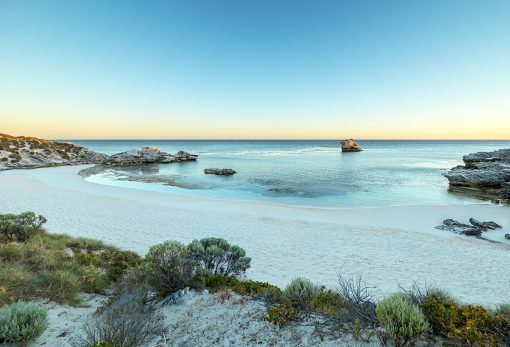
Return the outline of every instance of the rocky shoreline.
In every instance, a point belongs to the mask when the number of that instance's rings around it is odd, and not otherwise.
[[[464,165],[460,165],[443,174],[449,181],[451,191],[476,197],[490,199],[496,202],[510,202],[510,149],[502,149],[492,152],[480,152],[467,155],[463,157]]]
[[[157,163],[170,163],[186,161],[197,161],[198,155],[191,154],[184,151],[180,151],[176,154],[171,154],[166,152],[162,152],[159,148],[154,146],[144,147],[140,150],[133,150],[116,154],[109,156],[105,154],[94,152],[83,147],[72,143],[59,142],[55,142],[32,137],[14,136],[4,134],[0,134],[0,170],[21,169],[30,169],[48,167],[72,165],[93,164],[100,164],[106,166],[133,166]]]

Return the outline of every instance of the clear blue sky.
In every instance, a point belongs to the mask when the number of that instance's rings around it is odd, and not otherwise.
[[[50,1],[0,0],[0,132],[55,138],[472,138],[510,138],[510,1],[454,0],[430,1],[297,1],[220,1],[124,1],[102,0]]]

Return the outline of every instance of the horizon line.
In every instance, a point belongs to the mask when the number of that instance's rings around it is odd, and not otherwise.
[[[356,141],[510,141],[510,138],[506,139],[492,139],[478,138],[474,139],[466,138],[461,139],[441,138],[420,139],[404,138],[393,139],[379,138],[330,138],[326,139],[314,138],[303,138],[299,139],[291,138],[288,139],[284,138],[269,138],[265,139],[255,138],[252,139],[248,138],[47,138],[47,140],[56,141],[343,141],[348,139],[352,139]]]

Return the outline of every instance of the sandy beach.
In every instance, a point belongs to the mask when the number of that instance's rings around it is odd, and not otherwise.
[[[339,270],[346,274],[362,274],[381,296],[398,290],[398,286],[408,287],[414,282],[443,288],[464,302],[492,305],[510,301],[508,288],[510,261],[510,242],[504,240],[504,234],[510,232],[510,209],[506,207],[483,204],[468,205],[402,206],[378,208],[334,209],[289,206],[249,201],[215,200],[101,185],[88,182],[76,173],[86,166],[77,166],[0,172],[0,213],[18,212],[30,210],[48,217],[47,230],[100,239],[117,246],[144,254],[151,245],[170,239],[186,242],[206,236],[222,237],[245,248],[252,261],[252,268],[247,272],[250,278],[283,286],[296,276],[304,276],[328,286],[335,286]],[[485,221],[492,220],[502,225],[504,229],[489,232],[484,236],[501,243],[493,243],[434,229],[445,217],[467,222],[470,216]]]

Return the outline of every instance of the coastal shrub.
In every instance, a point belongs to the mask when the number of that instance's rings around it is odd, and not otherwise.
[[[236,245],[232,245],[227,241],[221,238],[202,238],[204,239],[194,241],[188,245],[189,252],[192,258],[196,261],[211,274],[216,275],[236,276],[238,277],[244,275],[246,271],[250,266],[251,258],[247,257],[244,249]]]
[[[201,287],[202,281],[201,267],[190,255],[187,247],[176,241],[167,241],[151,247],[145,258],[145,266],[149,276],[149,282],[153,288],[157,291],[160,296],[165,296],[174,293],[179,290],[188,287],[194,288]]]
[[[35,283],[36,275],[26,270],[20,263],[0,262],[0,306],[14,302],[18,300],[26,299],[30,298],[35,289]]]
[[[451,338],[457,338],[463,343],[470,345],[487,346],[497,346],[503,341],[509,342],[510,338],[510,324],[504,315],[499,314],[495,314],[480,306],[468,305],[463,306],[450,297],[441,292],[430,294],[423,306],[423,310],[427,319],[431,325],[433,332],[438,335]]]
[[[320,288],[314,283],[307,279],[298,277],[292,280],[286,287],[283,292],[284,297],[294,304],[296,305],[296,307],[303,311],[309,311],[312,305],[312,302],[317,299],[320,293]]]
[[[38,288],[40,295],[58,303],[78,306],[81,302],[79,295],[81,288],[78,276],[70,271],[60,270],[55,271],[46,271],[40,274],[40,277],[38,281]]]
[[[15,242],[11,242],[7,243],[0,243],[0,260],[5,262],[8,261],[19,261],[23,258],[24,252],[23,253],[23,248],[19,243]]]
[[[413,345],[416,340],[424,336],[429,331],[429,326],[422,312],[418,306],[412,303],[406,296],[399,294],[396,294],[384,299],[377,304],[376,309],[377,318],[387,334],[394,343],[396,347],[404,347]]]
[[[78,279],[80,286],[80,290],[86,293],[106,294],[107,290],[110,286],[112,282],[104,272],[99,268],[92,266],[85,266],[83,267],[79,267],[76,272],[78,275]]]
[[[34,213],[26,213],[21,215],[3,215],[4,223],[13,223],[24,226],[28,230],[40,230],[28,238],[0,243],[0,305],[14,302],[20,300],[29,300],[35,298],[45,298],[58,302],[76,306],[81,304],[79,292],[105,294],[110,285],[123,276],[129,268],[141,265],[142,258],[133,252],[119,250],[98,240],[83,238],[76,238],[62,234],[53,234],[45,232],[41,227],[45,217],[36,217]],[[4,234],[0,233],[0,238],[5,241]]]
[[[267,308],[267,313],[266,320],[276,325],[281,326],[285,326],[299,319],[300,315],[300,311],[298,307],[287,299],[285,299],[281,304]]]
[[[330,290],[323,289],[316,298],[312,301],[311,305],[314,311],[320,314],[330,317],[334,318],[338,318],[342,310],[345,306],[344,301],[341,296],[337,293]]]
[[[114,297],[105,307],[101,308],[99,314],[93,319],[85,323],[83,327],[83,339],[86,345],[99,346],[138,346],[147,345],[166,330],[163,323],[163,317],[157,313],[154,304],[148,302],[147,291],[131,287]]]
[[[439,290],[434,290],[428,295],[423,304],[422,309],[427,319],[431,326],[433,333],[441,336],[448,337],[451,331],[455,329],[456,322],[458,322],[460,313],[459,310],[460,304],[446,292]]]
[[[349,314],[351,322],[359,321],[364,326],[374,326],[378,324],[376,315],[374,299],[373,287],[368,285],[362,275],[345,276],[339,273],[338,278],[338,289],[339,293],[344,300],[345,307]]]
[[[1,309],[0,310],[0,342],[26,342],[35,339],[43,333],[47,326],[47,311],[34,305],[19,301]]]
[[[109,280],[114,282],[124,275],[129,268],[137,266],[141,264],[142,260],[140,256],[137,253],[129,251],[122,251],[113,249],[109,249],[99,252],[83,252],[76,249],[75,258],[80,264],[92,266],[104,269]]]
[[[42,230],[42,225],[46,222],[46,218],[40,215],[38,216],[32,212],[26,212],[19,214],[6,214],[0,215],[0,236],[3,240],[3,242],[25,242]]]
[[[260,282],[248,280],[246,281],[242,281],[234,277],[221,275],[208,275],[206,278],[205,286],[213,291],[220,291],[231,290],[238,294],[251,296],[253,298],[262,300],[268,303],[277,303],[281,301],[282,295],[281,289],[273,285],[266,282]]]

